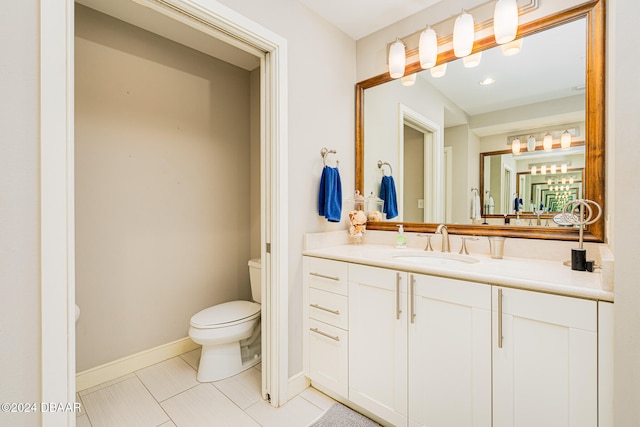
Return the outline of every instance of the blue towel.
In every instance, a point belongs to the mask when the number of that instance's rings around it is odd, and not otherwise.
[[[322,173],[320,184],[318,199],[318,211],[320,216],[324,216],[329,222],[340,222],[341,218],[342,196],[341,180],[338,168],[334,168],[327,166],[325,166]]]
[[[396,190],[394,180],[392,176],[388,176],[384,175],[382,179],[380,191],[380,198],[384,200],[383,211],[386,215],[387,219],[395,218],[398,214],[397,201]]]

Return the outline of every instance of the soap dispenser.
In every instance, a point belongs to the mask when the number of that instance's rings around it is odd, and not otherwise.
[[[400,224],[396,226],[400,227],[399,228],[398,234],[396,237],[396,248],[402,249],[407,247],[407,239],[404,233],[403,225],[401,224]]]

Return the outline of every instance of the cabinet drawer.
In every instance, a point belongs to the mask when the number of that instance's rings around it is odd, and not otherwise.
[[[323,290],[343,295],[348,295],[347,274],[347,264],[342,262],[320,258],[309,257],[309,262],[308,279],[309,287]]]
[[[309,319],[309,329],[307,332],[309,336],[309,377],[312,381],[316,382],[347,398],[348,390],[348,332],[317,321],[313,319]]]
[[[340,328],[346,330],[348,329],[348,300],[346,296],[332,293],[317,289],[309,288],[309,317]]]

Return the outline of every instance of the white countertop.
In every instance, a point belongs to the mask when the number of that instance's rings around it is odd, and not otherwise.
[[[572,271],[570,267],[564,266],[562,261],[511,257],[507,256],[501,259],[494,259],[484,254],[470,254],[480,262],[472,264],[461,262],[452,262],[440,263],[436,261],[420,262],[394,257],[394,254],[413,255],[422,255],[422,250],[414,248],[396,249],[393,245],[371,244],[342,244],[304,250],[303,255],[406,271],[459,279],[476,282],[575,297],[613,302],[613,291],[603,289],[603,270],[597,269],[593,272]]]

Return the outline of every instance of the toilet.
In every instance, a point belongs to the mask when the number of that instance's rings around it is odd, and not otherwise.
[[[261,359],[261,263],[260,259],[253,259],[248,262],[250,274],[251,291],[254,302],[248,301],[234,301],[222,303],[205,309],[195,314],[190,320],[189,336],[194,342],[202,346],[201,355],[196,379],[200,382],[211,382],[227,378],[256,365]]]

